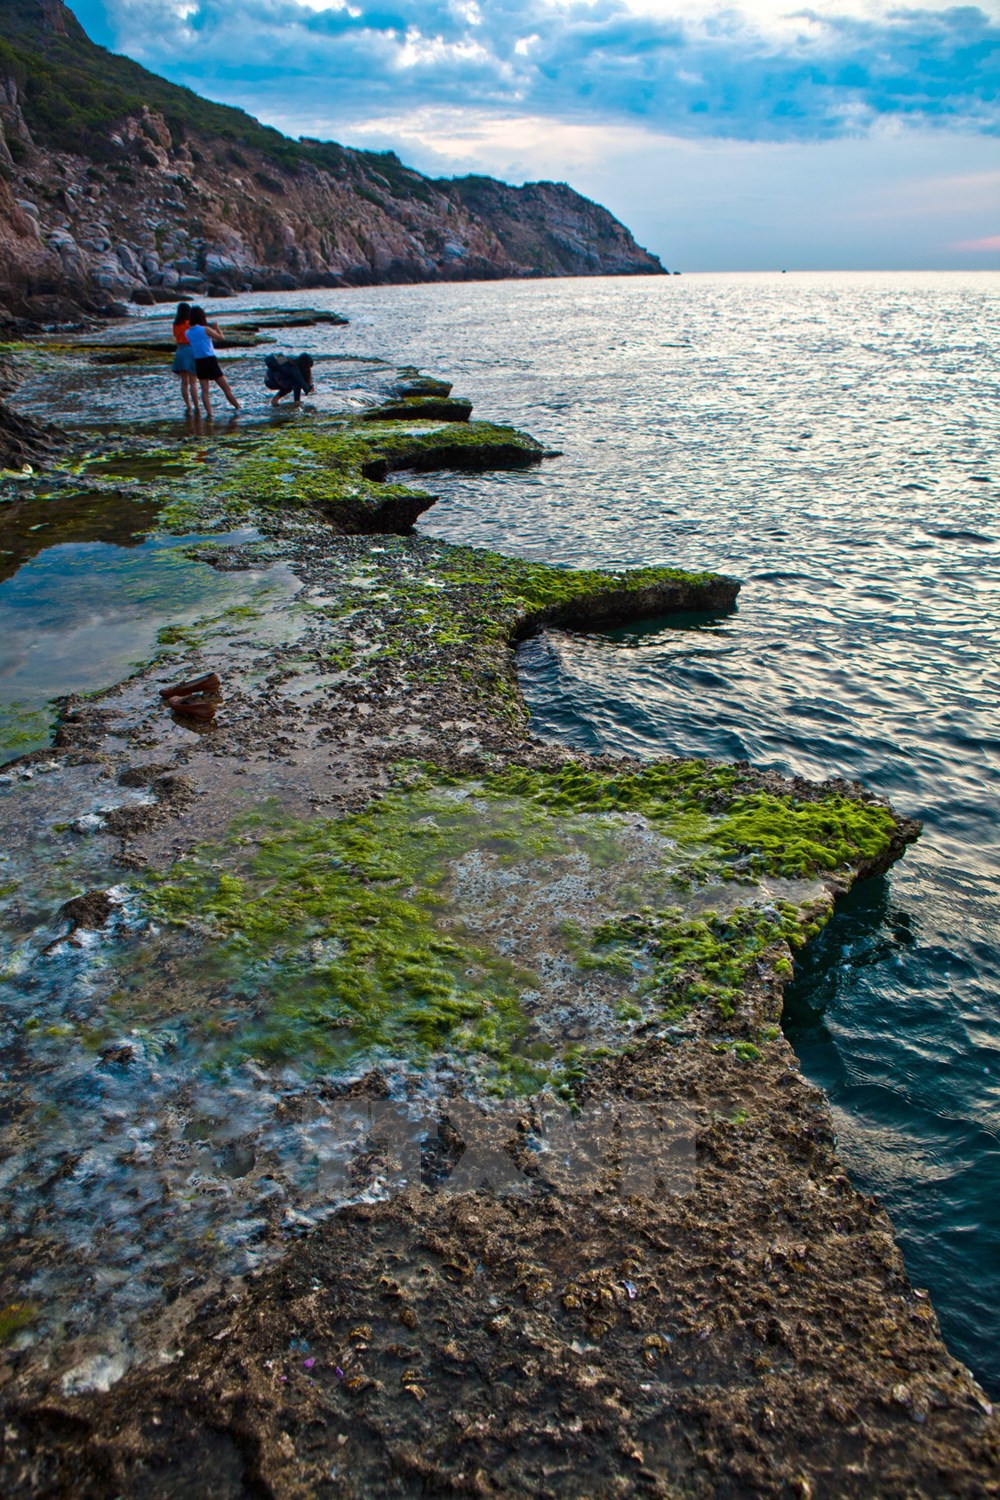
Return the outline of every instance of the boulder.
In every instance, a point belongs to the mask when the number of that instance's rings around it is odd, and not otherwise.
[[[393,388],[393,394],[400,399],[427,397],[444,398],[449,397],[453,388],[451,383],[428,376],[416,376],[401,380]]]
[[[117,257],[123,269],[135,280],[145,280],[145,267],[133,248],[126,243],[122,242],[116,246]]]
[[[65,276],[73,280],[84,280],[86,276],[86,265],[84,253],[68,229],[56,227],[48,235],[48,247],[59,256]]]
[[[234,260],[222,254],[215,252],[207,252],[204,257],[203,263],[205,274],[215,278],[234,275],[242,276],[243,268]]]
[[[67,296],[54,293],[47,294],[43,293],[25,297],[20,305],[20,310],[24,317],[33,323],[48,324],[70,324],[79,323],[85,316],[85,312],[80,303]]]

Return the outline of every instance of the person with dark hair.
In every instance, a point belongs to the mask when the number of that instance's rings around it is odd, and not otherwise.
[[[187,338],[187,330],[190,325],[191,306],[183,301],[177,307],[172,332],[177,347],[172,364],[173,372],[180,376],[182,393],[187,414],[192,415],[197,411],[197,384],[195,366],[195,357]]]
[[[266,358],[265,386],[277,393],[272,399],[271,405],[276,407],[285,395],[294,394],[294,405],[300,405],[303,392],[311,393],[314,387],[312,378],[313,358],[306,352],[295,358],[272,354]]]
[[[195,371],[201,390],[203,404],[208,417],[213,416],[209,388],[211,381],[217,383],[232,407],[236,410],[240,409],[240,404],[230,387],[216,357],[213,339],[224,342],[224,336],[218,326],[208,324],[205,312],[199,305],[190,309],[190,322],[186,332],[188,342],[195,356]]]

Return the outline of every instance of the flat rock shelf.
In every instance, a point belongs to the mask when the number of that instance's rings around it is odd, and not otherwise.
[[[0,1480],[5,1494],[238,1495],[984,1495],[997,1492],[998,1423],[980,1388],[943,1345],[927,1295],[910,1285],[886,1215],[844,1175],[823,1096],[804,1081],[777,1022],[794,959],[853,883],[889,868],[920,831],[857,783],[789,781],[744,764],[581,757],[531,739],[513,646],[545,625],[589,629],[678,610],[731,610],[740,584],[716,573],[571,571],[426,539],[411,528],[434,499],[406,476],[446,468],[525,467],[546,456],[528,435],[474,420],[439,422],[420,400],[377,409],[417,372],[377,371],[363,408],[211,435],[80,426],[38,473],[9,479],[19,524],[68,506],[75,520],[124,505],[221,582],[247,572],[266,582],[254,600],[162,622],[157,653],[116,685],[62,701],[53,741],[0,770],[4,1217],[0,1263]],[[159,690],[215,672],[214,718],[171,712]],[[62,345],[12,354],[57,381],[88,353]]]

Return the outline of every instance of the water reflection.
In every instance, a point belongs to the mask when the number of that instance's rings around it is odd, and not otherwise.
[[[222,573],[185,555],[185,547],[201,539],[197,536],[147,537],[133,529],[141,508],[105,495],[75,507],[56,507],[73,540],[54,541],[47,529],[33,532],[22,525],[8,530],[10,566],[0,583],[0,630],[5,646],[0,668],[0,762],[48,743],[55,711],[53,700],[68,693],[87,693],[113,684],[161,649],[160,632],[168,624],[184,629],[205,615],[216,615],[276,588],[284,592],[294,585],[281,570]],[[212,538],[221,542],[247,541],[253,532],[238,532]],[[48,502],[33,502],[37,513],[47,513]]]
[[[61,545],[99,542],[124,548],[140,546],[154,521],[159,506],[138,502],[126,495],[84,490],[70,493],[55,493],[47,498],[27,497],[15,499],[0,507],[0,583],[12,577],[21,566],[45,550]]]

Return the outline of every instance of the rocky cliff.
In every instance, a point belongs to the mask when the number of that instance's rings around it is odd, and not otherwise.
[[[565,183],[537,182],[517,188],[488,177],[470,176],[453,180],[448,189],[469,213],[488,224],[516,264],[531,267],[534,274],[549,276],[576,275],[621,275],[663,270],[658,261],[638,249],[631,233],[603,207],[581,197]]]
[[[404,166],[393,153],[369,153],[304,138],[294,142],[237,109],[211,103],[93,44],[61,0],[0,0],[0,308],[10,315],[43,319],[71,316],[74,310],[106,311],[122,300],[168,300],[185,293],[219,295],[228,291],[395,281],[455,280],[548,275],[659,274],[664,269],[612,215],[562,184],[536,183],[517,189],[484,177],[434,181]]]

